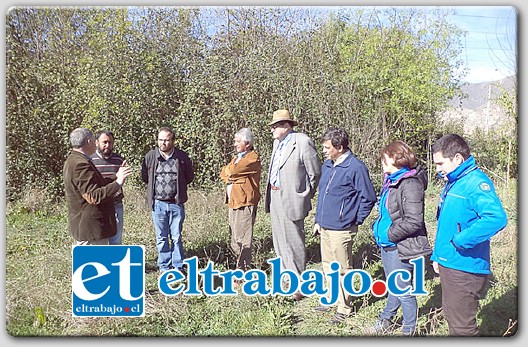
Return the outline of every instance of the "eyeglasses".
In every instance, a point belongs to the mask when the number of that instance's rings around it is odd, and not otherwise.
[[[273,130],[279,127],[281,127],[286,123],[284,122],[278,122],[276,123],[272,125],[271,124],[271,129]]]

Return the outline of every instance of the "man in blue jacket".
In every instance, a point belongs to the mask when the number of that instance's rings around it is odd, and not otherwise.
[[[331,128],[322,136],[323,151],[327,160],[322,164],[322,172],[318,190],[319,192],[315,217],[314,234],[321,237],[321,254],[323,270],[326,274],[331,271],[330,264],[335,261],[339,262],[342,277],[353,267],[352,260],[352,242],[358,231],[358,226],[362,224],[370,213],[376,201],[376,194],[370,178],[366,165],[354,155],[348,147],[349,141],[348,134],[343,129]],[[336,313],[328,323],[337,324],[343,322],[350,314],[352,310],[351,304],[352,296],[340,287],[337,303]],[[326,306],[320,306],[315,309],[321,312],[332,310]]]
[[[432,147],[433,157],[437,172],[446,182],[439,201],[437,212],[437,231],[432,258],[434,270],[439,274],[442,291],[442,303],[444,314],[447,320],[450,336],[479,336],[476,318],[479,298],[483,295],[490,272],[490,239],[507,225],[506,213],[496,193],[492,182],[477,166],[474,158],[470,153],[470,148],[463,138],[455,134],[447,134],[440,138]]]

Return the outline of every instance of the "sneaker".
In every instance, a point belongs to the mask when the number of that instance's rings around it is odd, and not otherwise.
[[[411,328],[411,329],[404,327],[403,329],[402,327],[401,333],[403,336],[408,337],[420,336],[419,331],[416,329]]]
[[[393,324],[391,320],[385,319],[378,319],[374,325],[366,329],[365,330],[365,334],[372,335],[381,335],[390,333],[393,329]]]
[[[314,310],[320,312],[328,312],[332,310],[333,308],[330,306],[318,305],[320,306],[315,307]]]
[[[328,322],[330,324],[339,324],[344,322],[344,321],[350,316],[342,313],[337,312]]]

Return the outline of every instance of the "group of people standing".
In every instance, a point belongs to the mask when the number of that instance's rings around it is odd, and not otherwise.
[[[133,171],[123,158],[114,151],[114,134],[106,130],[100,131],[94,136],[93,132],[85,128],[77,128],[70,133],[70,141],[72,149],[64,164],[63,170],[66,200],[68,205],[68,223],[71,234],[78,245],[122,245],[123,223],[123,192],[122,187],[126,179]],[[159,271],[163,272],[174,268],[185,273],[182,239],[182,229],[185,216],[184,204],[188,199],[187,186],[195,178],[192,163],[185,151],[175,148],[175,138],[173,130],[167,127],[161,127],[157,136],[158,148],[149,151],[144,157],[141,167],[141,178],[147,185],[147,204],[151,213],[155,232]]]
[[[274,111],[269,127],[274,139],[265,192],[265,210],[271,217],[273,247],[283,267],[300,275],[306,269],[305,220],[312,208],[312,200],[318,191],[313,232],[320,240],[322,270],[328,274],[332,262],[339,262],[342,276],[354,268],[352,249],[354,237],[375,206],[378,214],[372,226],[372,234],[380,252],[385,276],[396,270],[413,271],[409,261],[421,256],[429,257],[440,278],[443,310],[449,326],[450,336],[477,336],[478,332],[476,317],[478,301],[490,274],[490,238],[506,226],[506,215],[490,179],[478,168],[465,140],[454,133],[443,136],[432,146],[433,159],[438,175],[447,182],[441,194],[437,216],[438,224],[434,246],[430,246],[424,219],[425,194],[428,184],[428,173],[420,166],[413,150],[403,141],[392,141],[379,152],[384,175],[381,191],[376,195],[367,166],[349,149],[349,136],[344,129],[330,128],[320,138],[325,159],[321,164],[313,140],[303,133],[293,130],[297,123],[286,109]],[[64,166],[64,178],[69,211],[69,224],[72,235],[79,244],[120,244],[122,239],[122,184],[132,171],[121,157],[113,152],[113,134],[105,130],[94,136],[88,129],[78,128],[71,133],[70,138],[73,149]],[[160,273],[173,268],[185,272],[183,266],[182,227],[185,216],[184,204],[187,200],[187,186],[194,178],[192,163],[187,154],[174,146],[174,132],[169,128],[160,128],[158,135],[158,147],[147,153],[142,161],[141,176],[147,187],[147,199],[155,229]],[[252,267],[253,230],[260,198],[261,160],[255,149],[253,134],[249,128],[241,128],[234,136],[235,154],[228,164],[221,168],[219,176],[226,185],[225,200],[227,205],[231,248],[236,258],[236,267],[245,271]],[[395,329],[394,319],[401,306],[402,310],[401,332],[408,336],[416,335],[418,308],[416,297],[408,294],[398,296],[389,293],[383,310],[373,326],[366,330],[366,334],[386,334]],[[336,311],[328,323],[340,324],[353,314],[352,296],[341,288],[335,307],[317,306],[315,312]],[[412,285],[412,279],[399,276],[396,284],[402,288]],[[296,292],[291,296],[296,302],[304,299],[303,293]]]
[[[332,262],[339,262],[343,277],[354,266],[352,250],[354,237],[375,206],[379,212],[372,226],[373,237],[380,250],[385,276],[396,270],[414,270],[409,261],[421,256],[430,257],[435,271],[440,275],[443,307],[451,336],[478,336],[476,317],[479,299],[490,273],[490,238],[506,226],[506,214],[490,180],[477,166],[465,140],[457,134],[448,134],[440,138],[432,148],[434,163],[439,176],[446,182],[438,208],[438,225],[434,249],[430,245],[424,218],[425,208],[425,192],[428,186],[428,173],[420,166],[413,150],[403,141],[392,141],[379,152],[384,175],[381,191],[376,195],[367,166],[351,152],[347,131],[331,127],[320,139],[326,159],[321,165],[314,143],[308,136],[293,129],[297,124],[287,110],[276,110],[269,124],[274,140],[266,185],[265,211],[271,215],[273,247],[284,268],[300,274],[306,269],[305,220],[312,207],[312,199],[318,190],[313,234],[319,236],[323,271],[327,273]],[[246,270],[251,264],[251,243],[258,202],[261,170],[260,158],[254,149],[253,137],[249,129],[245,128],[235,134],[234,146],[237,153],[228,165],[222,168],[220,176],[226,184],[226,201],[229,207],[229,223],[231,234],[231,248],[237,256],[237,267]],[[389,293],[385,306],[378,319],[365,333],[370,334],[387,334],[396,327],[394,320],[400,306],[402,310],[401,333],[410,337],[417,334],[418,303],[415,296],[408,294],[397,296]],[[341,288],[336,307],[319,306],[314,309],[319,312],[336,311],[328,323],[337,325],[353,314],[352,297]],[[397,285],[402,288],[412,285],[412,278],[404,279],[398,276]],[[300,292],[295,292],[292,299],[298,301],[304,298]]]

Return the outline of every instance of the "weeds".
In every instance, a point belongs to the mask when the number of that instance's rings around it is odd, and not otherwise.
[[[13,336],[364,336],[363,330],[374,323],[385,304],[385,298],[376,298],[369,294],[356,298],[353,303],[353,315],[341,325],[331,326],[326,323],[334,312],[315,313],[314,309],[318,304],[318,297],[313,296],[297,302],[281,296],[251,297],[241,295],[230,297],[167,297],[158,291],[155,239],[150,213],[147,208],[144,189],[128,187],[125,191],[125,220],[124,243],[145,245],[146,259],[145,317],[131,319],[109,318],[76,318],[71,315],[71,249],[73,241],[67,229],[66,210],[64,202],[45,201],[45,193],[35,193],[30,197],[8,206],[6,217],[6,331]],[[492,239],[492,265],[494,276],[486,296],[481,300],[478,321],[483,336],[512,336],[517,332],[518,304],[516,186],[511,183],[507,190],[500,188],[501,198],[508,212],[509,222],[508,227]],[[212,260],[218,270],[234,268],[235,260],[228,246],[227,206],[223,200],[223,192],[190,190],[183,235],[186,257],[198,256],[201,266]],[[439,279],[428,270],[425,284],[429,295],[418,298],[419,306],[418,328],[422,336],[448,336],[447,323],[442,315]],[[383,273],[378,251],[372,239],[370,225],[375,216],[375,211],[361,227],[354,241],[354,266],[366,270],[375,278],[382,278]],[[274,257],[269,216],[264,213],[263,204],[258,210],[253,243],[253,265],[265,271],[270,270],[267,260]],[[310,234],[314,213],[313,209],[306,221],[308,268],[321,269],[320,261],[319,240]],[[435,221],[434,217],[439,189],[432,184],[427,192],[426,219],[430,240],[434,241]],[[401,322],[401,314],[394,319]]]

